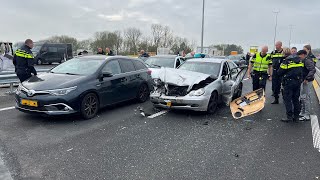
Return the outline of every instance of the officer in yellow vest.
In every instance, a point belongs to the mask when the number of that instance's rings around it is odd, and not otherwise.
[[[267,46],[263,46],[261,52],[256,53],[252,58],[250,61],[250,63],[248,69],[248,77],[249,79],[252,78],[253,88],[253,90],[256,90],[261,88],[265,89],[268,78],[271,82],[272,78],[272,61],[270,56],[271,55],[266,52],[268,52],[268,48]],[[252,70],[253,68],[253,72]]]
[[[284,53],[287,57],[288,56],[282,63],[278,72],[278,75],[282,77],[282,84],[284,88],[283,93],[283,98],[286,109],[286,115],[288,116],[280,121],[287,122],[293,121],[298,123],[299,119],[299,115],[301,110],[300,100],[299,102],[300,90],[301,84],[303,80],[303,70],[304,64],[299,56],[304,55],[305,57],[306,53],[307,52],[303,50],[298,52],[297,55],[290,55],[291,53],[289,48],[284,48]]]

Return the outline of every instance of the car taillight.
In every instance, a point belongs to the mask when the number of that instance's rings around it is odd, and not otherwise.
[[[149,69],[148,68],[147,74],[150,75],[151,75],[152,71]]]

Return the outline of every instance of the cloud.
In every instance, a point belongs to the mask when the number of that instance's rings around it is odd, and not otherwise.
[[[110,15],[98,14],[98,18],[99,17],[106,20],[111,21],[122,21],[124,19],[123,15],[118,14]]]

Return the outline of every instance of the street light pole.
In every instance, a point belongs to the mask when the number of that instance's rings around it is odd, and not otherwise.
[[[292,35],[293,25],[290,25],[290,33],[289,44],[289,48],[292,48],[290,47],[291,45],[291,39]]]
[[[203,53],[203,45],[204,31],[204,12],[205,4],[205,0],[203,0],[202,16],[202,26],[201,41],[201,53]]]
[[[275,48],[275,44],[277,32],[278,16],[279,12],[280,13],[279,9],[278,11],[274,11],[272,12],[276,14],[275,30],[274,37],[274,43],[273,41],[274,45],[274,50]]]

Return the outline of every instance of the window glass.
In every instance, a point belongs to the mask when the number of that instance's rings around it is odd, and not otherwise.
[[[123,73],[135,71],[135,68],[133,62],[131,60],[127,60],[123,59],[124,60],[120,60],[120,62],[121,68]]]
[[[119,74],[121,73],[121,69],[118,61],[117,60],[113,60],[113,61],[108,62],[104,67],[102,71],[103,72],[110,72],[114,75]]]

